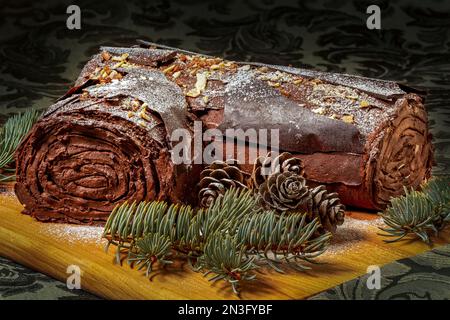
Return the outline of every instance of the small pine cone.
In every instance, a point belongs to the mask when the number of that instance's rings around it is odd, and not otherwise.
[[[291,172],[301,176],[303,176],[304,170],[302,161],[300,159],[293,157],[289,152],[284,152],[275,157],[273,153],[269,152],[265,157],[263,156],[257,158],[254,165],[252,175],[252,186],[257,190],[268,178],[271,175],[282,172]]]
[[[301,176],[293,172],[287,171],[285,172],[280,172],[273,174],[264,182],[260,186],[258,192],[261,199],[261,204],[268,209],[274,209],[279,212],[289,211],[297,209],[300,205],[306,201],[309,194],[308,189],[306,186],[306,180]]]
[[[324,229],[333,233],[336,231],[337,226],[343,224],[345,215],[345,206],[341,203],[337,193],[328,193],[324,185],[321,185],[309,190],[309,195],[308,200],[300,207],[309,213],[311,220],[318,217],[321,224]]]
[[[199,195],[200,206],[205,208],[209,207],[216,198],[225,193],[225,191],[232,187],[241,188],[248,188],[245,184],[245,175],[238,167],[236,160],[231,159],[224,162],[219,160],[215,161],[204,170],[201,172],[199,186],[200,190]]]

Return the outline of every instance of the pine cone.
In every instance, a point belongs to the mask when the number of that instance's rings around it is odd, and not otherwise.
[[[241,188],[248,188],[245,184],[245,175],[239,168],[236,160],[230,159],[225,162],[218,160],[215,161],[204,170],[201,172],[199,186],[200,190],[199,195],[200,206],[205,208],[209,207],[216,198],[225,193],[225,191],[232,187]]]
[[[341,203],[337,193],[328,193],[324,185],[321,185],[309,190],[308,200],[302,204],[300,208],[308,212],[311,220],[318,217],[323,229],[331,232],[335,232],[338,225],[343,225],[345,214],[345,206]]]
[[[298,175],[303,176],[304,170],[302,162],[300,159],[293,157],[289,152],[284,152],[275,157],[275,155],[270,151],[265,157],[263,156],[257,158],[254,165],[252,175],[252,184],[253,188],[258,189],[268,178],[271,175],[282,172],[292,172]]]
[[[284,172],[280,172],[270,175],[268,179],[259,186],[259,195],[261,198],[262,205],[267,208],[270,208],[280,212],[293,210],[297,209],[300,205],[306,201],[309,194],[305,179],[301,176],[293,172],[288,171]]]

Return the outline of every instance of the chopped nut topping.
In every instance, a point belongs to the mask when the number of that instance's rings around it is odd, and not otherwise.
[[[110,60],[115,61],[121,62],[119,61],[124,61],[128,58],[129,54],[127,53],[122,54],[121,56],[117,56],[111,57],[113,58]]]
[[[183,62],[187,60],[187,56],[184,54],[180,53],[179,55],[178,53],[178,59]]]
[[[196,80],[195,88],[190,90],[186,95],[192,97],[198,97],[201,93],[206,87],[207,79],[207,73],[205,72],[201,73],[197,73],[196,78],[197,76],[197,82]]]
[[[354,121],[354,116],[352,115],[345,115],[341,118],[344,122],[349,123],[353,123]]]
[[[102,59],[106,61],[110,60],[111,58],[111,54],[106,51],[103,51],[101,54]]]
[[[135,101],[134,99],[131,103],[131,106],[133,111],[137,111],[140,107],[141,105],[140,101],[135,99]]]
[[[81,100],[85,100],[89,99],[90,95],[89,94],[87,91],[83,91],[80,97]]]
[[[173,79],[177,79],[181,74],[181,71],[177,71],[172,74]]]
[[[268,81],[268,84],[273,87],[278,88],[276,87],[280,87],[280,83],[278,82],[276,82]]]
[[[363,108],[365,108],[369,106],[370,105],[368,101],[364,100],[363,99],[360,103],[360,107]]]
[[[176,66],[177,65],[173,64],[172,65],[168,67],[163,70],[163,73],[167,73],[173,70]]]
[[[105,65],[102,69],[96,68],[94,72],[90,77],[91,79],[95,80],[99,80],[100,83],[107,83],[114,79],[121,79],[122,75],[121,74],[117,72],[113,73],[109,66]]]
[[[145,108],[143,108],[139,114],[140,118],[141,118],[147,121],[151,121],[151,119],[147,113]]]
[[[203,96],[203,98],[202,98],[204,103],[207,104],[209,99],[208,96]]]
[[[321,107],[318,108],[314,109],[311,110],[311,111],[317,114],[323,115],[324,113],[325,115],[325,108]]]
[[[186,97],[187,96],[195,98],[199,96],[200,95],[200,91],[199,93],[196,89],[193,89],[189,91],[186,93]]]
[[[108,77],[113,80],[119,80],[123,78],[121,77],[123,77],[121,73],[117,72],[116,70],[112,70],[109,75]]]
[[[125,62],[126,61],[121,61],[117,63],[112,66],[112,69],[115,69],[121,67]]]

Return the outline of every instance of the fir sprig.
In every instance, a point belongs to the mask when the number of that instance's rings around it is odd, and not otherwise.
[[[255,263],[255,257],[246,255],[246,246],[238,244],[237,240],[229,234],[224,234],[220,232],[216,232],[216,234],[207,241],[204,250],[204,254],[200,256],[197,262],[197,270],[205,270],[204,275],[207,276],[212,273],[215,274],[208,280],[214,282],[220,280],[224,280],[230,283],[234,292],[239,295],[239,290],[238,286],[241,281],[246,280],[255,280],[256,276],[252,271],[258,269],[258,267]]]
[[[13,173],[14,169],[7,167],[14,161],[14,152],[25,136],[39,117],[41,113],[36,110],[28,110],[21,114],[17,114],[8,119],[5,124],[1,129],[0,134],[0,181],[5,181],[13,179],[15,177]]]
[[[168,259],[172,254],[171,249],[171,244],[170,240],[167,236],[163,236],[159,234],[151,233],[147,234],[136,242],[137,252],[136,254],[132,254],[128,260],[131,263],[135,263],[138,267],[138,271],[146,267],[146,277],[152,272],[152,268],[155,263],[158,263],[163,265],[172,263],[174,262]]]
[[[433,205],[433,207],[437,214],[439,214],[443,221],[441,222],[446,222],[450,221],[450,179],[447,175],[442,177],[437,177],[424,184],[422,187],[422,192],[424,192],[427,196]]]
[[[380,235],[394,238],[390,240],[385,240],[385,242],[394,242],[411,235],[416,235],[423,241],[429,244],[431,242],[429,234],[431,231],[436,235],[446,222],[450,221],[450,215],[449,211],[450,205],[450,182],[447,176],[442,178],[434,178],[422,186],[422,191],[417,191],[405,189],[405,195],[397,197],[391,199],[390,204],[386,210],[380,214],[387,226],[379,228],[386,233]]]
[[[136,262],[142,268],[147,267],[147,272],[151,272],[154,263],[159,262],[166,264],[170,261],[169,247],[178,255],[188,258],[195,268],[208,274],[213,273],[213,280],[224,280],[230,283],[236,293],[241,280],[254,280],[253,270],[263,265],[269,265],[280,271],[282,270],[275,265],[282,262],[301,270],[307,269],[303,261],[311,262],[326,249],[331,237],[329,232],[316,237],[320,224],[316,219],[308,223],[304,213],[294,213],[283,215],[278,215],[271,211],[266,211],[257,205],[258,200],[251,191],[231,188],[222,196],[216,199],[208,209],[195,210],[190,207],[157,201],[128,204],[124,203],[113,210],[105,226],[103,236],[108,239],[108,243],[117,246],[116,254],[117,260],[121,261],[124,253],[128,253],[127,261]]]

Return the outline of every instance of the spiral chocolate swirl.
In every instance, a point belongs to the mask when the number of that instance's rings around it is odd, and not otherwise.
[[[368,189],[372,195],[374,206],[378,208],[383,208],[389,203],[390,198],[403,194],[403,186],[416,189],[423,181],[424,177],[428,178],[431,174],[433,148],[431,142],[431,135],[428,130],[427,115],[418,95],[409,94],[397,101],[396,113],[391,120],[385,122],[373,143],[373,150],[377,151],[372,154],[367,165],[367,183]]]
[[[120,202],[162,199],[177,201],[183,200],[182,191],[189,182],[186,178],[187,168],[175,165],[171,161],[170,153],[171,145],[167,137],[175,128],[187,128],[185,100],[180,88],[167,80],[161,72],[154,70],[131,69],[121,72],[120,81],[113,81],[92,85],[84,85],[82,94],[73,91],[64,99],[52,106],[33,128],[16,153],[17,174],[16,193],[20,201],[25,207],[24,212],[44,221],[59,221],[94,224],[105,220],[114,207]]]
[[[93,223],[106,219],[113,208],[118,202],[151,199],[157,198],[163,194],[171,194],[171,180],[174,174],[174,166],[167,165],[170,161],[170,156],[164,144],[164,128],[153,119],[156,126],[149,130],[113,113],[122,111],[123,106],[115,106],[105,101],[99,101],[95,104],[83,102],[77,97],[69,102],[63,101],[64,106],[70,109],[42,118],[25,140],[17,154],[17,176],[16,193],[19,199],[25,206],[25,211],[40,220],[61,220],[78,223]]]

